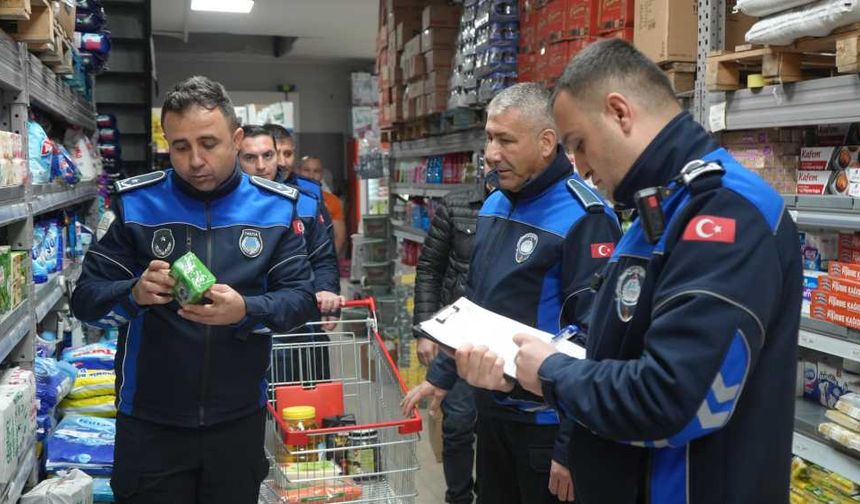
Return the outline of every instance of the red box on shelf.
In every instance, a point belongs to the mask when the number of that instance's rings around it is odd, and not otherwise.
[[[562,39],[565,26],[565,18],[566,0],[550,0],[535,13],[538,19],[537,32],[537,40],[555,42]]]
[[[532,15],[525,18],[521,16],[520,21],[520,31],[519,44],[520,52],[523,53],[534,52],[538,50],[537,25],[537,16]]]
[[[599,29],[600,33],[613,32],[623,28],[631,28],[634,26],[635,6],[634,0],[599,0]],[[632,29],[629,41],[632,40]],[[624,37],[615,37],[619,39]]]
[[[624,28],[618,30],[607,32],[601,33],[600,38],[608,39],[613,38],[617,38],[625,40],[633,44],[634,36],[634,28]]]
[[[518,82],[531,82],[535,80],[535,70],[536,54],[532,53],[520,53],[517,57],[517,62]]]
[[[598,22],[599,0],[566,0],[565,15],[564,38],[571,38],[592,36],[598,34]]]
[[[560,77],[569,61],[594,40],[590,37],[583,37],[575,39],[557,42],[547,46],[545,55],[546,61],[543,69],[543,73],[540,80],[550,83],[552,83]]]

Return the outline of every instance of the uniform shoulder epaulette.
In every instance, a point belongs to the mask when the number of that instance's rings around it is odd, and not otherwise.
[[[118,193],[124,193],[136,189],[152,185],[166,178],[166,171],[156,171],[153,172],[121,180],[115,182],[115,188]]]
[[[299,193],[299,189],[293,186],[273,181],[257,176],[252,176],[250,179],[251,183],[262,188],[285,197],[293,201],[297,200]]]
[[[591,213],[600,213],[604,211],[605,206],[602,200],[582,181],[576,178],[572,178],[567,181],[567,186],[570,191],[580,202],[587,211]]]

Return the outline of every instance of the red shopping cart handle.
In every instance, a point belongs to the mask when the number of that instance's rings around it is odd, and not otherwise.
[[[376,303],[374,297],[369,297],[362,299],[346,301],[342,304],[342,308],[359,308],[363,307],[366,308],[375,314],[376,310]]]

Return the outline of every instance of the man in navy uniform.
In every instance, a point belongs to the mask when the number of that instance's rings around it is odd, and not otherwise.
[[[113,208],[100,225],[99,238],[84,258],[83,271],[72,298],[72,307],[78,319],[109,325],[127,325],[127,331],[120,336],[116,361],[118,414],[112,486],[118,503],[149,504],[191,502],[256,504],[260,485],[269,470],[262,443],[265,435],[266,374],[270,359],[271,337],[252,333],[259,324],[284,332],[318,316],[305,241],[291,226],[299,190],[261,178],[243,175],[235,159],[243,135],[224,87],[204,77],[193,77],[176,85],[167,95],[161,112],[173,168],[118,182]],[[205,293],[206,304],[179,306],[170,294],[175,282],[169,274],[170,264],[191,251],[212,271],[219,282]]]
[[[574,424],[571,440],[570,464],[581,503],[723,504],[788,503],[802,269],[796,227],[779,194],[753,173],[745,169],[678,105],[669,81],[657,66],[625,41],[610,40],[592,44],[571,61],[557,85],[553,109],[563,140],[576,157],[577,169],[622,206],[638,209],[638,218],[615,249],[608,269],[594,283],[599,287],[587,336],[587,359],[577,360],[558,353],[539,339],[521,335],[515,338],[521,349],[516,359],[518,384],[544,398]],[[510,390],[487,349],[466,348],[457,355],[460,372],[473,384],[493,389]]]
[[[466,296],[478,305],[531,326],[554,333],[570,323],[585,326],[592,295],[589,287],[593,275],[605,266],[620,232],[613,210],[576,175],[558,140],[549,104],[549,93],[537,84],[518,84],[499,93],[488,106],[486,160],[497,176],[499,189],[490,195],[479,212],[475,245],[466,287]],[[474,395],[478,412],[477,433],[477,491],[479,504],[501,503],[524,504],[573,501],[573,488],[569,474],[567,437],[571,424],[560,426],[557,412],[543,404],[539,398],[521,389],[510,397],[501,398],[479,388]],[[454,360],[440,354],[434,361],[425,382],[409,393],[404,405],[407,411],[422,397],[434,395],[434,408],[458,380]]]
[[[342,301],[340,295],[340,277],[333,243],[326,229],[322,203],[306,188],[296,187],[299,191],[297,210],[292,223],[293,231],[305,236],[308,258],[314,273],[314,289],[322,311],[333,312],[340,308]],[[327,347],[310,345],[305,348],[295,349],[288,352],[279,351],[273,363],[276,381],[281,382],[304,382],[330,379],[330,361]],[[278,176],[278,157],[275,140],[270,128],[257,125],[243,125],[244,136],[240,146],[239,157],[240,166],[246,174],[275,181]],[[283,342],[294,343],[311,340],[307,335],[298,335]],[[327,322],[322,328],[328,330],[334,329],[335,323]],[[320,332],[319,326],[310,326],[310,330]],[[307,332],[308,328],[301,328],[298,333]],[[332,303],[322,301],[333,299]]]

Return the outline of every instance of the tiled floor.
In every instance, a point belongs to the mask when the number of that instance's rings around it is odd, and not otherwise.
[[[419,494],[415,501],[416,504],[444,504],[445,484],[442,469],[442,465],[437,463],[428,439],[427,428],[427,423],[425,419],[424,426],[424,431],[421,438],[418,442],[417,453],[420,468],[416,475],[416,487]],[[426,418],[426,411],[422,410],[422,417]]]

